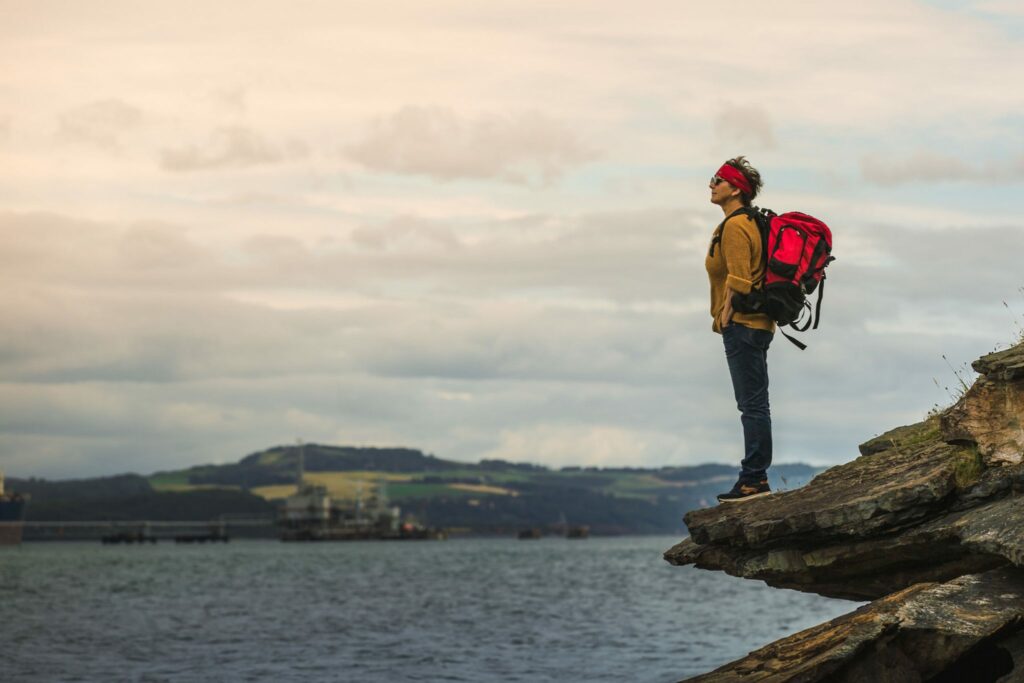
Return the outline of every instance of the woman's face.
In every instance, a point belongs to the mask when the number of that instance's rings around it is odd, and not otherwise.
[[[726,181],[716,175],[712,177],[709,183],[709,187],[711,191],[711,195],[710,200],[712,204],[720,205],[727,201],[736,188]]]

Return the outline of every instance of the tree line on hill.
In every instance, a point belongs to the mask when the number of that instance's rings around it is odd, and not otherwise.
[[[8,479],[10,489],[30,495],[25,518],[31,521],[125,521],[138,520],[161,521],[210,521],[225,515],[272,519],[277,506],[248,491],[233,489],[205,489],[177,492],[155,491],[146,478],[135,474],[126,474],[117,476],[75,480],[50,481],[39,479]]]

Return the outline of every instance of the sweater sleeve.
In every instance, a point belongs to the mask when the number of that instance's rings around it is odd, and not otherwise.
[[[753,286],[751,267],[752,255],[753,250],[750,236],[739,220],[731,220],[723,227],[721,245],[727,268],[726,286],[736,292],[743,294],[749,293]]]

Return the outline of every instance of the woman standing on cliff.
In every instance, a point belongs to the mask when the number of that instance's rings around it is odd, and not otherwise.
[[[714,231],[705,264],[710,283],[712,330],[722,335],[737,406],[741,414],[745,450],[738,481],[729,492],[718,495],[719,502],[738,502],[770,494],[766,471],[772,462],[772,432],[768,393],[767,352],[774,335],[775,322],[763,314],[734,312],[732,304],[733,294],[748,294],[764,275],[762,238],[755,222],[748,212],[762,185],[760,174],[740,155],[724,163],[710,181],[711,201],[722,209],[725,218]]]

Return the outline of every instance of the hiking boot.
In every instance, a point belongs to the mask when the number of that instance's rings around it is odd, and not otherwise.
[[[771,494],[771,490],[766,479],[758,483],[749,483],[737,482],[729,492],[717,495],[717,498],[720,503],[742,502]]]

